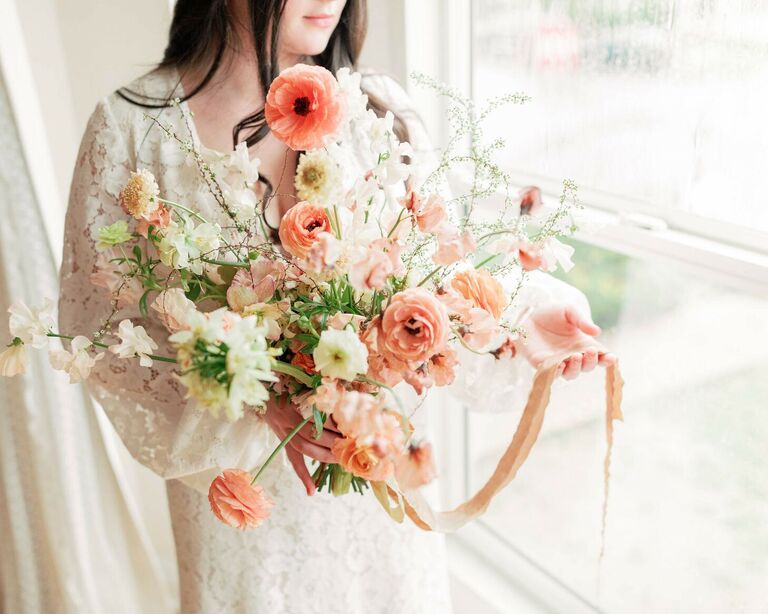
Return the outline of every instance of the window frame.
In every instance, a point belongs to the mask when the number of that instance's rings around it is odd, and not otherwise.
[[[675,263],[697,276],[749,291],[764,294],[768,285],[768,232],[760,232],[679,210],[662,210],[650,203],[600,191],[581,188],[579,193],[584,219],[601,227],[595,232],[576,232],[575,239],[636,258]],[[602,612],[596,605],[549,572],[539,563],[500,538],[481,518],[448,537],[449,567],[454,577],[463,578],[468,587],[500,611],[508,611],[512,602],[522,614],[553,611],[583,614]],[[426,73],[459,90],[473,94],[473,31],[474,9],[472,0],[422,0],[405,4],[406,71]],[[448,412],[441,420],[436,435],[440,447],[451,450],[451,455],[442,455],[440,474],[452,477],[442,482],[442,503],[445,508],[471,496],[468,466],[468,409],[461,412]],[[409,84],[407,88],[435,143],[446,142],[444,103],[435,96]],[[541,187],[546,200],[556,202],[561,190],[560,180],[507,170],[513,182],[520,186],[535,184]]]

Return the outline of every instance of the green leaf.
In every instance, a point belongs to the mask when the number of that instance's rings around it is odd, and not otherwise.
[[[139,301],[139,308],[141,313],[143,317],[147,317],[148,313],[147,302],[148,296],[152,290],[146,290],[142,295]]]
[[[324,423],[326,418],[324,414],[313,404],[313,409],[312,407],[315,428],[314,439],[319,439],[323,433]]]

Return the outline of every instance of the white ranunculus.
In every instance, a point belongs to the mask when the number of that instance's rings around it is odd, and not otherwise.
[[[366,373],[368,369],[367,359],[368,353],[366,346],[361,342],[356,332],[349,327],[342,330],[329,329],[322,332],[319,343],[313,352],[313,357],[316,368],[322,375],[349,381],[353,381],[357,375]]]
[[[12,337],[19,337],[23,343],[36,348],[44,348],[48,343],[47,333],[51,331],[54,325],[52,300],[46,299],[42,307],[38,309],[32,308],[20,301],[14,302],[8,310],[10,314],[9,323],[9,329]]]
[[[121,343],[109,347],[109,350],[121,358],[128,358],[136,356],[140,357],[140,365],[147,368],[153,364],[152,360],[149,356],[154,350],[158,349],[158,345],[150,338],[142,326],[134,326],[130,320],[127,319],[120,322],[118,329],[118,333]]]
[[[26,371],[27,361],[26,349],[24,344],[12,344],[0,354],[0,376],[5,377],[13,377],[17,375],[22,374]]]
[[[90,355],[89,349],[92,345],[91,341],[87,338],[83,336],[76,336],[71,343],[71,351],[67,351],[62,349],[54,349],[50,350],[49,355],[50,362],[54,369],[64,371],[68,373],[72,384],[79,383],[85,381],[89,376],[93,367],[99,359],[103,358],[103,354]]]

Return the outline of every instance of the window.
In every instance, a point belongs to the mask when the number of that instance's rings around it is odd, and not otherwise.
[[[620,613],[762,611],[768,606],[764,585],[768,572],[768,528],[764,522],[768,483],[765,461],[768,339],[768,203],[762,183],[768,134],[761,103],[768,93],[768,4],[750,0],[455,0],[445,3],[424,0],[409,19],[409,68],[435,74],[481,100],[518,89],[534,97],[527,105],[499,112],[486,125],[486,133],[505,137],[508,144],[501,160],[519,185],[536,184],[557,195],[563,178],[575,180],[588,211],[612,219],[608,234],[578,234],[576,268],[563,278],[587,293],[605,342],[620,355],[625,380],[625,424],[617,427],[604,560],[598,582],[604,437],[602,373],[557,386],[539,442],[515,481],[495,501],[482,519],[452,539],[487,560],[489,572],[510,569],[506,582],[533,594],[530,611]],[[508,443],[520,414],[467,413],[444,430],[450,503],[472,494],[485,480]],[[670,230],[653,231],[624,224],[624,213],[651,215]],[[430,33],[441,41],[435,58],[425,52]],[[439,26],[429,25],[429,12],[441,15]],[[429,122],[440,113],[421,110]]]
[[[765,377],[768,299],[693,278],[670,263],[661,266],[586,245],[577,245],[580,263],[566,278],[589,295],[595,319],[604,326],[604,341],[619,354],[626,383],[624,408],[626,423],[617,427],[599,605],[603,611],[619,614],[695,611],[699,614],[719,614],[726,611],[759,612],[767,606],[764,582],[768,574],[768,528],[765,523],[768,477],[765,467],[765,442],[768,438],[768,381]],[[557,388],[539,441],[515,482],[499,496],[479,523],[504,543],[527,557],[585,600],[598,606],[597,589],[602,493],[602,463],[605,446],[601,375],[591,374]],[[487,415],[468,411],[468,490],[473,493],[487,477],[508,443],[519,413]]]
[[[502,0],[474,0],[472,85],[475,96],[481,100],[517,88],[533,96],[533,102],[497,117],[497,131],[508,139],[506,159],[510,169],[534,182],[567,177],[602,196],[601,202],[612,208],[653,213],[679,227],[698,226],[717,238],[734,235],[739,226],[768,232],[768,198],[762,182],[766,167],[764,152],[768,149],[768,131],[764,119],[764,101],[768,92],[768,42],[764,34],[768,25],[768,4],[752,0],[534,0],[507,2]]]

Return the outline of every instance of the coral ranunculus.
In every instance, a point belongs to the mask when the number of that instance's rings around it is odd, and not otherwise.
[[[261,486],[251,486],[251,477],[247,472],[237,469],[228,469],[214,479],[210,487],[208,498],[213,512],[217,519],[227,525],[235,528],[244,529],[256,528],[269,517],[273,502]]]
[[[507,306],[509,301],[500,282],[496,279],[485,269],[469,269],[456,274],[451,283],[452,288],[465,298],[473,302],[475,306],[484,309],[490,313],[498,320]]]
[[[272,83],[266,98],[265,119],[275,136],[293,150],[312,150],[324,147],[337,131],[346,113],[346,100],[340,87],[333,74],[323,67],[298,64],[282,71]]]
[[[372,481],[379,481],[387,479],[393,471],[393,464],[388,458],[382,458],[377,454],[372,446],[360,445],[352,438],[337,438],[332,445],[332,452],[344,469],[357,476]]]
[[[384,313],[381,322],[382,342],[386,351],[401,359],[422,362],[441,351],[447,342],[449,327],[447,309],[433,294],[422,288],[410,288],[394,295]]]
[[[305,201],[298,203],[289,209],[281,220],[279,228],[279,237],[282,245],[292,256],[303,259],[307,258],[312,247],[319,238],[320,233],[331,232],[331,225],[324,208]]]

